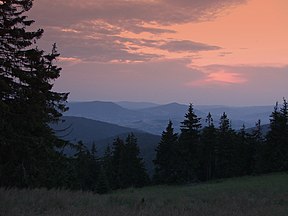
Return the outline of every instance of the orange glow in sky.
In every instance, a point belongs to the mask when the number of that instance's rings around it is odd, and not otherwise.
[[[234,8],[231,10],[225,11],[221,14],[215,20],[197,23],[192,23],[180,24],[169,26],[161,26],[161,27],[175,30],[178,33],[171,33],[160,35],[149,34],[149,33],[136,34],[129,32],[124,32],[122,35],[133,38],[155,39],[171,38],[181,40],[189,40],[203,42],[208,44],[220,46],[222,49],[217,51],[203,52],[200,57],[193,62],[198,66],[203,66],[211,64],[225,64],[234,65],[238,64],[267,65],[287,65],[288,57],[288,30],[287,26],[288,22],[288,0],[249,0],[247,3]],[[167,58],[182,58],[189,57],[189,53],[168,53],[160,50],[143,47],[140,51],[151,52],[162,54]],[[151,24],[144,23],[143,25],[153,27]]]
[[[284,97],[288,97],[288,90],[287,86],[288,72],[288,0],[189,0],[121,0],[117,1],[89,0],[82,0],[80,8],[77,0],[35,0],[31,15],[38,25],[45,30],[42,46],[47,48],[56,41],[61,55],[60,62],[63,69],[61,77],[56,84],[56,90],[71,92],[69,100],[120,100],[162,102],[179,102],[188,103],[194,100],[202,104],[207,104],[207,97],[212,104],[270,104]]]

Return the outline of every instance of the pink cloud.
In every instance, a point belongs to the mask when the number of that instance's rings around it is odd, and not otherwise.
[[[69,63],[74,64],[83,62],[82,61],[82,60],[78,58],[68,57],[60,57],[62,56],[58,57],[58,60],[62,63]]]
[[[237,73],[231,72],[221,71],[217,71],[219,72],[214,72],[210,73],[207,77],[206,82],[218,82],[234,84],[239,84],[247,82],[247,79],[246,79],[241,75]]]
[[[221,86],[225,85],[240,84],[246,83],[248,80],[243,75],[238,73],[221,70],[222,71],[213,72],[209,73],[204,79],[194,81],[186,83],[186,86],[191,87],[195,87],[208,86],[212,84],[221,85]]]

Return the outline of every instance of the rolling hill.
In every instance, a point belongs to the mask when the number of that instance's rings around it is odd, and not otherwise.
[[[86,143],[91,143],[94,141],[101,140],[121,134],[133,132],[139,132],[136,130],[131,128],[120,126],[113,124],[86,118],[73,116],[65,116],[61,118],[64,121],[57,124],[53,124],[52,127],[55,131],[58,136],[68,141],[75,142],[81,140]]]
[[[95,120],[102,121],[147,132],[156,135],[161,135],[162,131],[167,127],[168,120],[172,120],[176,132],[179,132],[181,123],[184,119],[184,116],[189,106],[177,103],[171,103],[162,105],[158,105],[153,103],[141,102],[111,102],[93,101],[91,102],[72,102],[67,105],[71,108],[64,115],[71,116],[83,117]],[[217,105],[214,106],[206,105],[199,106],[195,105],[195,113],[202,118],[201,124],[205,126],[206,124],[205,120],[209,111],[211,113],[214,120],[214,124],[218,127],[220,117],[225,111],[232,123],[232,127],[237,130],[241,128],[243,124],[248,128],[255,126],[255,122],[259,119],[261,119],[262,124],[268,124],[270,115],[273,110],[273,106],[262,106],[240,107],[233,107]]]
[[[126,109],[112,102],[92,101],[90,102],[72,102],[68,104],[69,110],[64,114],[67,116],[72,116],[83,117],[92,119],[116,124],[118,123],[122,123],[121,125],[125,124],[123,123],[141,119],[141,113],[132,110]]]
[[[136,102],[124,101],[120,101],[118,102],[114,102],[124,108],[132,110],[136,110],[141,109],[154,107],[159,106],[159,104],[147,102]]]
[[[144,159],[147,169],[151,174],[153,165],[152,161],[155,157],[155,149],[161,138],[160,136],[151,134],[138,130],[113,124],[90,119],[85,118],[81,117],[69,116],[61,117],[63,121],[57,124],[51,125],[51,126],[59,137],[70,142],[75,143],[81,140],[90,150],[93,143],[95,143],[98,151],[99,156],[103,155],[104,151],[109,144],[111,146],[115,138],[119,137],[125,140],[128,134],[132,132],[136,136],[138,141],[138,145],[140,149],[141,155]],[[67,150],[66,154],[72,154],[72,150]]]

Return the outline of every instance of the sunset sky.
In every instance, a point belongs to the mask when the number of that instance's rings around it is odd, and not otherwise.
[[[29,18],[36,20],[34,27],[45,29],[43,38],[39,42],[39,46],[47,51],[51,50],[52,44],[56,42],[61,56],[56,64],[63,68],[61,76],[55,83],[55,90],[63,92],[70,92],[69,101],[89,101],[93,100],[116,101],[146,101],[160,103],[167,103],[172,102],[202,104],[217,104],[237,106],[242,105],[269,105],[288,97],[288,0],[80,0],[35,0],[34,5],[29,14]]]

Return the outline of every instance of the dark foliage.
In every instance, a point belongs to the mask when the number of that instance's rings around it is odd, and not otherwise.
[[[197,172],[199,171],[200,165],[199,155],[200,151],[200,131],[201,125],[200,120],[194,112],[193,106],[191,103],[186,114],[185,113],[185,118],[183,122],[181,122],[181,133],[179,137],[179,148],[178,150],[179,154],[177,162],[178,163],[177,168],[178,166],[179,180],[184,182],[188,182],[197,180]]]
[[[269,172],[288,171],[288,112],[286,99],[283,99],[283,106],[279,109],[277,102],[274,110],[271,115],[270,130],[265,138],[262,134],[260,120],[256,123],[256,127],[251,133],[247,133],[244,124],[242,129],[237,132],[232,129],[230,120],[224,111],[220,119],[219,128],[215,128],[211,114],[209,113],[206,120],[207,124],[201,131],[200,119],[194,114],[192,105],[190,104],[189,108],[181,127],[181,133],[178,139],[173,134],[172,122],[169,122],[167,129],[163,132],[161,141],[156,149],[157,154],[154,162],[156,167],[155,174],[155,183],[173,183],[205,181],[213,179],[265,173]],[[170,177],[173,173],[173,178]],[[177,169],[170,169],[172,167]]]
[[[201,135],[201,153],[200,162],[199,179],[203,181],[208,180],[214,179],[216,175],[215,171],[216,165],[216,147],[215,138],[217,135],[217,131],[213,123],[213,121],[211,113],[209,113],[206,120],[207,126],[203,128]]]
[[[161,140],[159,144],[156,149],[156,159],[153,161],[155,165],[155,169],[154,180],[157,183],[174,183],[177,181],[178,175],[178,171],[176,161],[178,160],[177,155],[178,149],[179,151],[178,141],[178,137],[177,133],[174,133],[174,131],[173,126],[171,121],[169,121],[166,131],[163,131]]]
[[[27,31],[27,28],[35,21],[29,20],[23,14],[29,10],[32,6],[32,0],[4,0],[0,5],[0,112],[0,185],[4,186],[35,187],[45,186],[50,187],[55,186],[55,173],[59,173],[57,161],[61,160],[62,156],[56,149],[63,147],[66,143],[58,139],[48,125],[48,123],[58,120],[62,112],[66,110],[65,104],[68,94],[53,92],[52,89],[53,85],[52,82],[59,77],[61,68],[55,66],[53,62],[59,55],[54,44],[51,53],[46,53],[35,46],[35,42],[44,34],[42,29],[35,31]]]
[[[278,103],[276,104],[275,108],[270,117],[270,130],[267,135],[266,152],[266,161],[263,165],[265,168],[264,172],[279,171],[288,171],[288,106],[287,101],[283,98],[283,105],[279,110]]]
[[[125,142],[119,138],[115,139],[113,145],[113,149],[111,157],[112,157],[112,167],[111,167],[113,179],[110,183],[113,189],[132,187],[141,187],[147,184],[149,180],[144,164],[143,159],[139,156],[140,152],[137,144],[137,140],[133,133],[127,135],[126,142]]]

